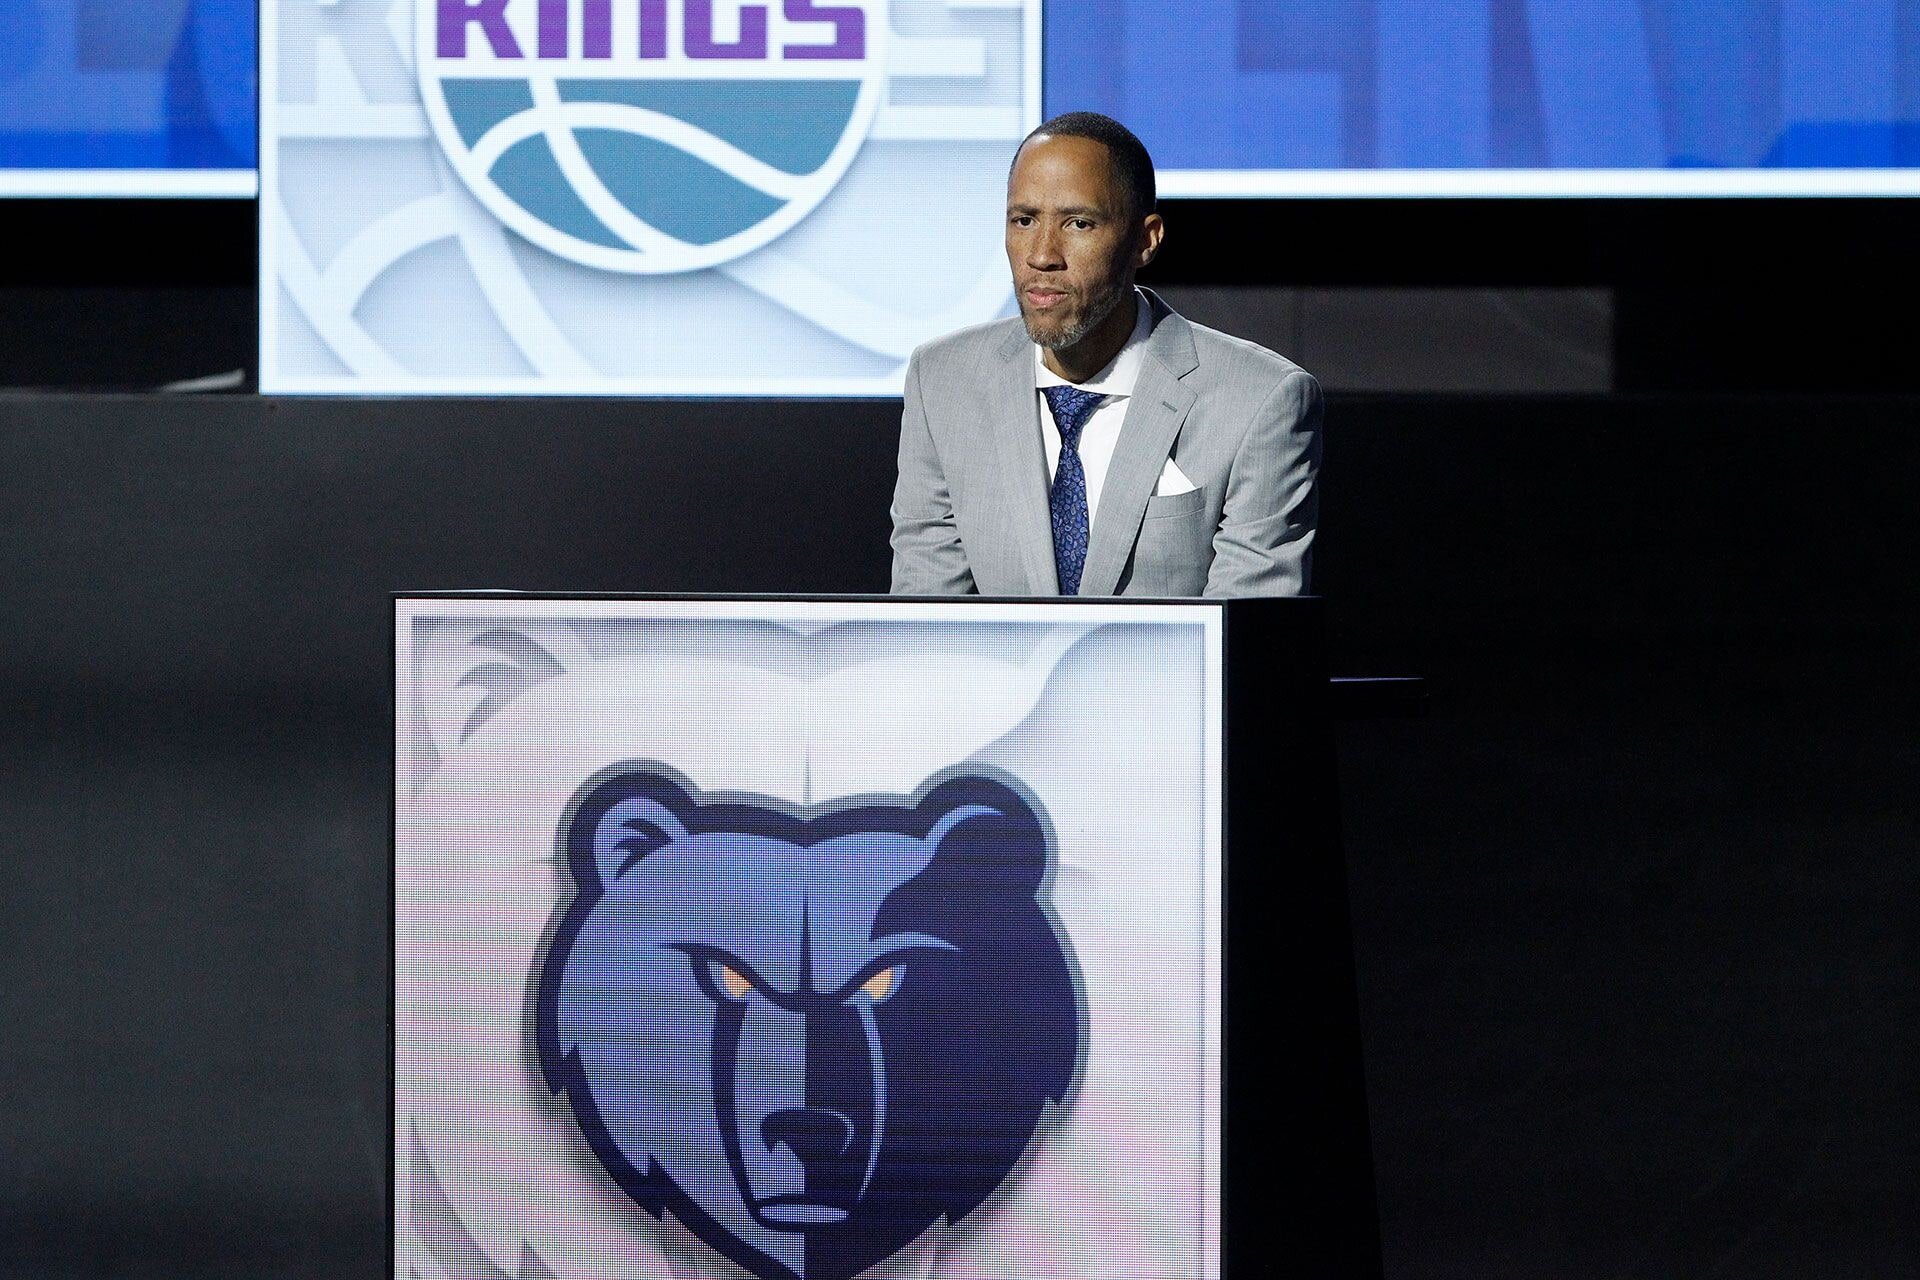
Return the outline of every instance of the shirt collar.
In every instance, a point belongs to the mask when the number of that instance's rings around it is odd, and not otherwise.
[[[1071,384],[1047,368],[1041,347],[1034,345],[1034,353],[1037,388],[1065,385],[1073,385],[1108,396],[1131,396],[1145,356],[1145,345],[1152,329],[1152,312],[1144,295],[1135,287],[1136,323],[1126,342],[1110,363],[1094,376],[1083,383]]]

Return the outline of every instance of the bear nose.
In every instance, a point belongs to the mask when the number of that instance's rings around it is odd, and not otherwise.
[[[850,1119],[839,1111],[817,1108],[790,1108],[771,1113],[761,1123],[761,1137],[769,1152],[784,1143],[803,1164],[841,1156],[846,1152],[853,1139],[853,1125]]]

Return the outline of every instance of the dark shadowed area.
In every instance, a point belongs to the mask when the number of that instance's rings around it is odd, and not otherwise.
[[[1340,728],[1343,804],[1387,1276],[1395,1280],[1528,1277],[1893,1277],[1920,1271],[1914,1213],[1915,901],[1920,680],[1913,663],[1920,405],[1912,400],[1688,398],[1541,400],[1337,399],[1330,413],[1319,587],[1330,599],[1336,672],[1428,676],[1426,719],[1353,721]],[[57,397],[0,400],[0,803],[8,855],[0,885],[0,1273],[24,1277],[385,1275],[388,592],[438,588],[842,592],[883,590],[895,404],[325,402]]]

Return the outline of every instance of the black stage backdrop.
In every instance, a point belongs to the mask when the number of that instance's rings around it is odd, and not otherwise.
[[[1331,598],[1337,671],[1429,676],[1431,716],[1342,726],[1343,799],[1387,1270],[1390,1278],[1889,1277],[1920,1271],[1914,1097],[1920,675],[1915,670],[1920,401],[1615,399],[1590,401],[1338,401],[1332,410],[1318,588]],[[388,595],[397,588],[859,592],[884,590],[894,404],[439,402],[0,397],[0,1009],[0,1275],[377,1277],[385,1273]]]
[[[1598,289],[1612,295],[1613,387],[1631,393],[1920,393],[1909,323],[1888,322],[1876,299],[1900,313],[1920,291],[1920,199],[1737,199],[1352,200],[1168,200],[1162,205],[1171,226],[1165,250],[1142,281],[1153,286],[1224,286],[1258,301],[1264,292],[1288,289]],[[0,242],[19,249],[0,258],[0,387],[143,389],[234,369],[251,387],[258,357],[257,203],[225,200],[0,200]],[[1370,352],[1391,368],[1403,361],[1393,324],[1385,337],[1342,327],[1336,335],[1344,364],[1365,369]],[[1492,359],[1474,338],[1428,338],[1469,370]],[[1416,303],[1405,300],[1373,313],[1404,322]]]

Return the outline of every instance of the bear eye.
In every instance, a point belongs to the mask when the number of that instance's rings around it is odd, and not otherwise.
[[[710,963],[715,986],[733,1000],[743,1000],[752,989],[752,983],[748,978],[727,964],[716,960]]]
[[[894,994],[904,973],[904,965],[895,965],[874,973],[859,989],[876,1003],[885,1001]]]

